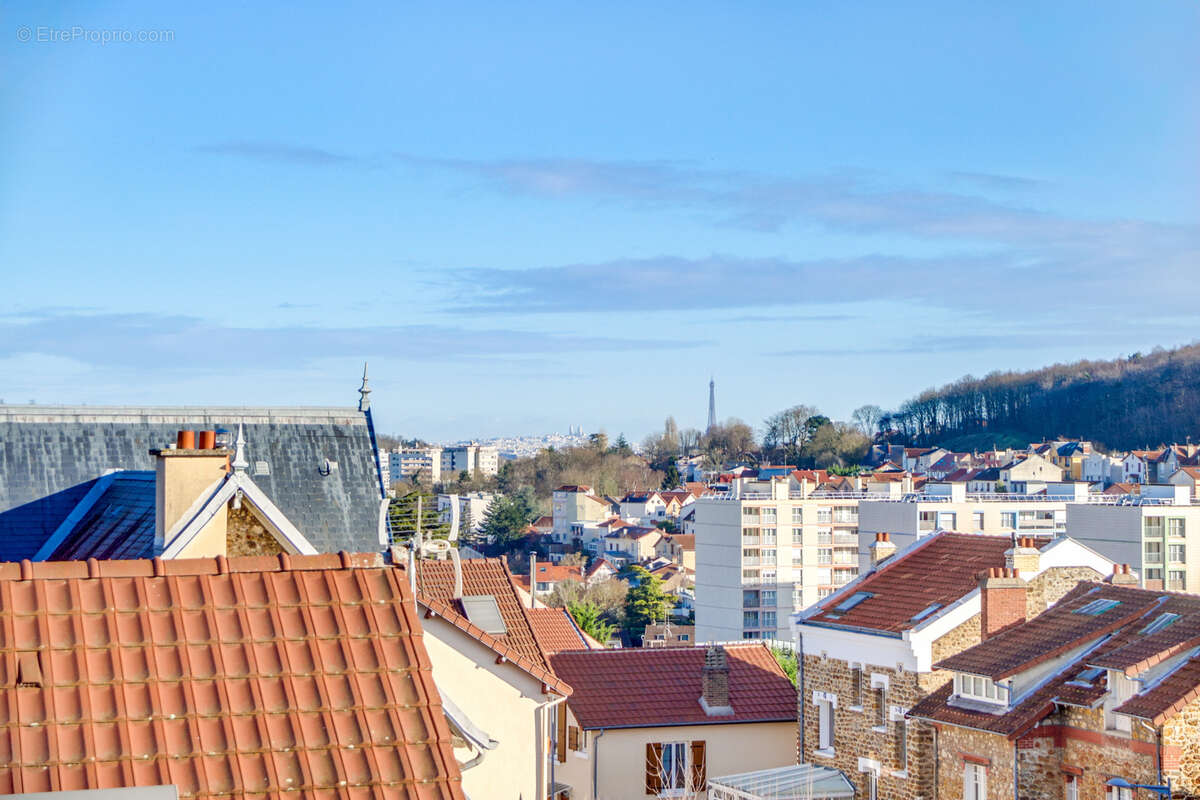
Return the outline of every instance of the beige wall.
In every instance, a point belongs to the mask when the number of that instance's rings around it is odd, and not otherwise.
[[[707,778],[772,767],[796,764],[795,740],[796,722],[680,726],[607,730],[600,736],[598,731],[588,731],[584,738],[585,750],[581,753],[568,751],[566,762],[555,764],[555,781],[573,786],[573,800],[628,800],[645,797],[645,750],[648,743],[705,741]],[[597,794],[592,793],[592,757],[597,754]],[[706,800],[708,793],[684,795],[689,799]],[[572,715],[568,724],[576,724]]]
[[[539,745],[549,739],[546,717],[540,706],[554,698],[541,694],[541,684],[510,663],[496,664],[496,653],[441,619],[434,617],[424,620],[424,640],[433,668],[435,682],[474,723],[499,743],[496,749],[487,752],[481,763],[463,772],[463,791],[475,800],[540,800],[545,796],[543,786],[546,758]]]

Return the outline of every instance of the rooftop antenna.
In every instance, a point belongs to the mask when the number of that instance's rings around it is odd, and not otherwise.
[[[371,393],[368,383],[368,367],[367,362],[364,362],[363,376],[361,386],[359,390],[360,398],[358,409],[361,413],[369,410],[370,404],[369,394]]]

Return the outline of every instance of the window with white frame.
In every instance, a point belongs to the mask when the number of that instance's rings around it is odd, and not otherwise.
[[[681,742],[662,743],[662,762],[660,767],[661,785],[664,790],[682,790],[687,788],[687,743]]]
[[[1134,800],[1131,787],[1116,786],[1107,786],[1106,800]]]
[[[1006,706],[1009,700],[1009,693],[1007,687],[996,683],[990,678],[962,673],[957,673],[954,678],[954,694],[959,697]]]
[[[798,524],[803,522],[803,508],[799,506],[794,506],[792,509],[792,522]]]
[[[896,761],[897,769],[903,771],[907,770],[908,746],[908,728],[907,721],[901,716],[896,722],[895,748],[896,752]]]
[[[853,664],[851,667],[851,705],[861,710],[863,703],[863,670],[861,664]]]
[[[820,699],[818,703],[818,745],[820,749],[830,751],[834,750],[834,705],[829,699]]]
[[[964,766],[963,787],[963,800],[987,800],[987,777],[986,768],[980,764],[966,762]]]

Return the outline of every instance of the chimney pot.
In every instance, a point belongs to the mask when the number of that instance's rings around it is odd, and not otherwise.
[[[205,450],[211,450],[216,448],[216,434],[215,430],[205,430],[200,431],[198,449]]]
[[[184,450],[190,450],[195,449],[195,436],[194,431],[188,430],[180,430],[177,435],[177,449]]]

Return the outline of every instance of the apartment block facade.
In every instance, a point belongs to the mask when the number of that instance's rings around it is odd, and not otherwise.
[[[789,615],[829,595],[858,575],[858,497],[845,493],[818,493],[783,477],[749,485],[756,490],[707,495],[695,501],[696,573],[696,621],[698,641],[730,641],[740,639],[789,639]]]

